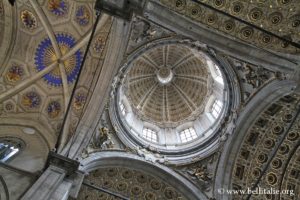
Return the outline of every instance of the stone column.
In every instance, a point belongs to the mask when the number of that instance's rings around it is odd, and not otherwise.
[[[58,167],[54,166],[49,166],[45,172],[42,175],[35,183],[26,193],[21,199],[22,200],[44,200],[49,199],[52,195],[58,188],[63,181],[66,175],[66,171]]]
[[[33,185],[24,195],[20,200],[66,200],[70,197],[76,199],[82,183],[85,174],[79,171],[78,172],[79,162],[69,159],[57,154],[50,152],[46,166],[48,167],[39,178]]]

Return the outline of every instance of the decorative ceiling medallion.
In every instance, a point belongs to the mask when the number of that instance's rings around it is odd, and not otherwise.
[[[61,111],[61,106],[59,102],[57,101],[53,101],[49,103],[47,109],[48,116],[51,118],[55,118],[58,117]]]
[[[68,5],[66,1],[64,0],[48,0],[48,8],[50,12],[57,16],[63,16],[67,13],[68,9]]]
[[[11,67],[10,67],[7,73],[6,72],[6,77],[7,81],[14,83],[17,82],[22,79],[22,77],[24,74],[23,68],[19,66],[15,65]]]
[[[79,25],[84,26],[88,25],[89,21],[90,21],[91,15],[87,7],[85,6],[79,6],[76,11],[76,21]]]
[[[45,38],[39,45],[36,51],[35,56],[35,63],[37,71],[41,71],[57,60],[57,57],[51,42],[49,38]],[[80,68],[82,57],[82,53],[78,50],[75,54],[71,56],[63,62],[67,75],[68,83],[72,83],[76,78],[78,74]],[[67,34],[57,34],[56,37],[57,42],[62,53],[62,55],[66,54],[75,44],[75,39],[71,36]],[[58,65],[53,71],[49,73],[44,76],[44,80],[49,84],[55,86],[62,86],[62,81],[60,71]]]
[[[73,106],[75,110],[79,111],[79,110],[83,109],[84,106],[87,98],[85,93],[81,92],[80,92],[76,94],[74,100]]]
[[[22,97],[21,103],[26,107],[31,109],[38,108],[41,102],[41,100],[40,95],[33,91],[25,93]]]
[[[27,10],[23,10],[21,13],[21,20],[25,28],[32,30],[36,28],[37,26],[37,20],[33,13]]]
[[[5,102],[4,109],[6,112],[10,112],[14,111],[15,107],[15,104],[12,102],[7,102],[6,104]]]
[[[102,36],[98,36],[93,46],[93,48],[96,53],[100,53],[104,50],[105,44],[105,40]]]

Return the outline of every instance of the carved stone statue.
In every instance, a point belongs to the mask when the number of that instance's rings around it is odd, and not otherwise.
[[[203,166],[199,166],[198,169],[197,167],[193,174],[198,179],[206,182],[207,181],[211,181],[211,176],[208,172],[207,167],[202,165]]]
[[[132,33],[131,39],[135,42],[137,43],[141,42],[145,40],[149,40],[154,37],[155,33],[156,35],[156,30],[155,30],[151,27],[150,23],[143,20],[134,19],[134,27]]]
[[[157,162],[163,164],[163,163],[167,162],[167,158],[164,156],[162,156],[156,153],[157,154],[154,154],[146,149],[144,148],[139,147],[136,149],[136,153],[141,157],[145,158],[146,161],[149,161],[153,163]]]
[[[108,129],[106,127],[98,128],[99,132],[95,134],[91,143],[93,147],[93,148],[98,149],[96,148],[101,148],[101,147],[109,138],[108,133]]]

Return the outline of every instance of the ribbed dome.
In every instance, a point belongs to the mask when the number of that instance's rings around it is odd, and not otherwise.
[[[153,122],[159,125],[175,125],[184,120],[193,116],[198,116],[203,112],[206,98],[210,92],[208,90],[209,76],[207,64],[203,56],[199,53],[185,45],[177,44],[171,44],[160,46],[147,51],[133,61],[131,68],[126,79],[126,94],[131,104],[136,115],[145,120]]]

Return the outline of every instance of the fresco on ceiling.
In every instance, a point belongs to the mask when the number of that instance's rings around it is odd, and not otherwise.
[[[24,73],[23,69],[19,66],[13,65],[15,66],[10,67],[7,73],[6,74],[6,79],[10,82],[14,83],[22,79],[22,77],[24,74]]]
[[[75,109],[76,110],[81,110],[83,108],[86,101],[86,94],[82,92],[80,92],[76,94],[74,100],[73,106]]]
[[[66,1],[64,0],[48,0],[48,8],[50,12],[57,16],[62,16],[66,14],[68,10],[68,6]]]
[[[15,107],[13,103],[11,102],[7,102],[9,103],[6,103],[4,108],[5,110],[5,111],[9,112],[13,111]]]
[[[49,38],[47,38],[41,41],[36,51],[35,56],[35,63],[37,72],[43,70],[58,59],[56,55],[53,47],[51,42]],[[68,83],[72,83],[76,79],[79,72],[80,67],[82,58],[82,54],[78,49],[75,54],[71,56],[67,59],[63,61],[63,62],[67,76]],[[70,49],[75,46],[76,42],[74,38],[67,34],[62,33],[56,35],[56,39],[60,49],[62,55],[66,54]],[[58,64],[54,70],[47,74],[43,77],[45,81],[49,84],[53,86],[62,86],[62,80],[61,75]]]
[[[105,39],[101,36],[98,36],[93,46],[94,51],[97,53],[101,53],[103,50],[105,45],[105,41],[104,43]]]
[[[37,26],[37,22],[36,18],[33,13],[27,10],[25,10],[21,12],[21,20],[25,28],[29,29],[31,30],[36,28]]]
[[[76,21],[79,25],[84,26],[85,26],[89,23],[90,19],[90,13],[87,7],[83,6],[79,6],[76,11]]]
[[[61,111],[61,106],[59,102],[57,101],[54,101],[50,102],[47,108],[47,112],[49,117],[52,118],[56,118],[58,115],[59,117],[59,115]]]
[[[40,105],[41,101],[40,95],[33,91],[30,92],[28,92],[23,95],[22,98],[21,102],[23,106],[33,109],[31,108],[36,108]]]

